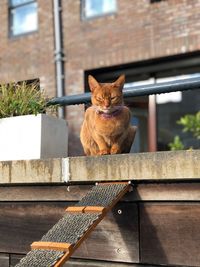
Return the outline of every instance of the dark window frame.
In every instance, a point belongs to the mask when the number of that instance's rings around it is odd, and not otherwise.
[[[37,0],[27,0],[27,2],[22,3],[14,5],[10,2],[12,2],[12,0],[8,0],[8,16],[9,20],[8,27],[8,36],[11,38],[17,38],[23,36],[24,36],[38,32],[38,26],[36,30],[30,30],[30,31],[17,34],[13,34],[13,20],[12,11],[17,9],[18,8],[35,3],[39,4]],[[38,14],[38,9],[37,12]]]
[[[84,21],[88,21],[100,18],[109,16],[116,15],[118,11],[118,7],[117,0],[115,0],[116,2],[116,9],[115,11],[111,11],[109,12],[96,15],[89,17],[86,16],[86,7],[85,2],[88,0],[80,0],[81,4],[80,2],[81,12],[81,20]]]
[[[150,4],[154,4],[159,3],[167,0],[150,0]]]
[[[200,72],[200,51],[190,52],[183,54],[175,55],[164,57],[123,64],[95,69],[86,69],[84,72],[85,92],[89,91],[88,79],[88,75],[92,75],[99,81],[103,83],[115,81],[121,74],[126,74],[126,82],[132,82],[136,81],[143,80],[154,77],[155,79],[179,75],[184,74],[191,74],[196,72]],[[152,127],[148,129],[148,151],[155,151],[160,146],[158,136],[159,138],[158,129],[158,123],[151,132]],[[155,120],[158,120],[158,116],[156,113],[157,104],[153,99],[151,107],[149,106],[149,118],[155,126]],[[127,106],[131,106],[129,102]],[[150,108],[152,113],[150,115]],[[134,103],[134,109],[136,106]]]

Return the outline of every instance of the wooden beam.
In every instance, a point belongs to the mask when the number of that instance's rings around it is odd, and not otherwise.
[[[40,185],[33,185],[25,186],[14,185],[10,186],[4,186],[0,187],[0,202],[11,201],[21,201],[25,202],[42,201],[48,202],[57,201],[74,201],[78,201],[90,190],[92,186],[88,185],[75,186],[71,185],[70,186],[56,185]],[[130,192],[126,194],[123,198],[124,201],[200,201],[200,182],[192,180],[188,182],[176,182],[171,180],[171,182],[149,183],[142,182],[134,185],[134,192]]]
[[[10,264],[9,254],[1,253],[0,254],[0,266],[3,267],[10,267],[10,265],[9,262]]]
[[[68,208],[64,211],[68,212],[77,213],[75,212],[86,213],[95,213],[95,212],[99,213],[103,213],[107,210],[106,209],[105,207],[97,206],[85,206],[83,207],[79,206],[81,207],[77,206],[69,206],[71,207],[66,207]]]
[[[125,267],[130,267],[130,264],[122,263],[112,262],[93,260],[75,259],[70,259],[65,265],[64,263],[64,267],[103,267]],[[21,258],[25,256],[26,255],[20,255],[10,254],[10,261],[11,265],[10,266],[5,264],[6,265],[1,265],[1,267],[12,267],[14,266],[19,262]],[[137,264],[132,263],[131,266],[132,267],[147,267],[146,265],[140,264],[139,265]],[[154,266],[150,265],[147,266],[150,267],[155,267],[155,264]],[[9,254],[8,256],[8,261],[9,259]],[[3,263],[5,262],[3,261],[2,261]]]
[[[106,208],[105,207],[97,206],[87,206],[86,208],[85,206],[84,213],[96,213],[94,212],[101,213],[105,213],[106,212]]]
[[[85,206],[82,207],[81,205],[81,207],[77,206],[69,206],[71,207],[66,207],[68,208],[64,211],[69,212],[73,212],[77,213],[78,212],[83,213],[85,208]]]
[[[73,246],[71,244],[67,243],[53,242],[38,241],[31,243],[31,248],[32,250],[37,249],[54,250],[62,251],[65,252],[69,252],[72,248]]]
[[[141,232],[140,241],[141,241],[140,246],[141,263],[142,262],[160,265],[185,266],[199,266],[200,260],[200,255],[199,251],[200,247],[200,204],[190,203],[146,203],[140,205],[140,234]]]

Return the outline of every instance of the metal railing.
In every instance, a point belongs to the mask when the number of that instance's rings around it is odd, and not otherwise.
[[[124,98],[134,97],[139,96],[145,96],[155,94],[167,93],[171,92],[182,91],[200,89],[200,78],[191,78],[189,79],[185,79],[167,82],[163,83],[147,85],[139,86],[135,86],[123,90],[123,94]],[[59,97],[51,99],[48,103],[48,105],[59,105],[63,106],[81,104],[86,104],[91,102],[91,93],[85,93],[83,94],[71,95],[67,96]]]

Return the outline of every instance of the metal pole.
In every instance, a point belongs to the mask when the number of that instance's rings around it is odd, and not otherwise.
[[[156,97],[155,95],[151,95],[149,96],[148,111],[148,150],[149,152],[153,152],[157,151],[157,130],[156,113]]]
[[[53,0],[54,6],[54,20],[55,40],[55,54],[56,74],[56,79],[57,93],[57,97],[59,98],[64,96],[64,57],[62,47],[62,33],[61,14],[62,9],[61,6],[61,1],[59,0]],[[64,118],[65,116],[64,107],[59,107],[58,110],[58,117],[60,118]]]
[[[167,82],[158,84],[140,86],[136,86],[128,89],[125,89],[123,92],[124,98],[134,97],[139,96],[145,96],[155,94],[166,93],[178,91],[183,91],[195,89],[200,89],[200,79],[198,78],[190,78],[192,79],[179,80],[171,82]],[[48,104],[52,104],[53,105],[58,104],[63,106],[68,105],[82,104],[86,104],[90,102],[91,100],[91,95],[90,93],[87,93],[83,94],[67,96],[64,96],[59,98],[55,98],[51,100],[50,100]]]

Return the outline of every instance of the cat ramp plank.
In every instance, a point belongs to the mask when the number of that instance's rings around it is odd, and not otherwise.
[[[123,196],[126,192],[130,190],[131,185],[127,182],[116,182],[114,183],[100,183],[93,187],[75,206],[69,207],[66,210],[66,214],[44,235],[40,241],[33,242],[31,245],[31,250],[15,267],[61,267],[70,257],[81,244],[101,221],[112,208]]]

